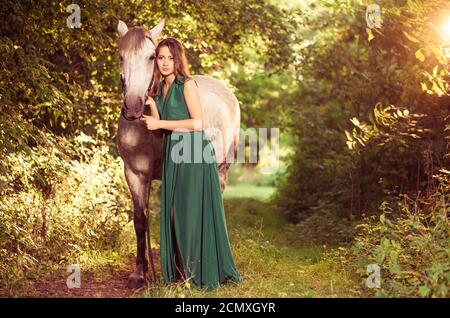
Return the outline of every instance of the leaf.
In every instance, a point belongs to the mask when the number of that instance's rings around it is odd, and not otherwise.
[[[350,120],[355,126],[359,127],[360,125],[360,124],[359,120],[355,117],[354,117],[351,119]]]
[[[428,88],[426,84],[427,83],[421,82],[421,87],[424,92],[427,92],[428,90]]]
[[[436,83],[437,82],[433,82],[433,84],[431,90],[435,93],[439,95],[441,93],[441,89],[439,87]]]
[[[420,49],[416,51],[415,54],[416,58],[422,62],[425,60],[425,57],[422,51],[422,49]]]
[[[390,264],[389,268],[390,272],[394,274],[398,274],[401,270],[401,268],[398,263],[395,262],[395,263]]]
[[[366,27],[366,31],[368,35],[368,39],[369,43],[373,38],[374,40],[374,36],[371,29],[367,28]]]
[[[437,74],[438,66],[434,66],[436,67],[433,69],[433,76],[435,76],[436,78]]]
[[[416,38],[410,35],[406,32],[404,32],[405,36],[411,41],[415,43],[419,43],[419,40]]]
[[[421,297],[427,297],[429,295],[430,291],[430,289],[426,286],[421,286],[419,289],[419,293]]]
[[[352,135],[346,130],[345,129],[345,133],[348,141],[353,141]]]

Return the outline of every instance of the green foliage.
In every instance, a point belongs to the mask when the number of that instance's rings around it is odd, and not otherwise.
[[[282,128],[287,119],[287,113],[290,108],[295,102],[293,99],[296,84],[291,76],[287,74],[270,74],[262,72],[257,72],[247,75],[245,71],[249,72],[250,67],[246,66],[237,68],[237,71],[231,72],[230,76],[232,85],[238,88],[236,94],[239,101],[243,108],[241,117],[243,129],[250,127],[257,128],[262,127],[269,128],[273,127]]]
[[[287,124],[294,136],[294,152],[286,173],[279,183],[276,201],[287,217],[296,222],[312,214],[317,207],[330,202],[334,203],[336,212],[351,219],[376,212],[377,207],[389,194],[412,193],[426,190],[433,174],[440,168],[448,165],[448,121],[449,115],[447,90],[448,64],[440,35],[428,24],[429,20],[445,17],[441,10],[449,7],[445,1],[437,0],[417,3],[413,1],[386,1],[382,5],[383,28],[372,30],[373,39],[368,41],[366,30],[365,11],[369,1],[323,1],[307,6],[305,16],[301,17],[299,32],[302,36],[302,42],[296,46],[296,76],[298,80],[297,102],[287,113]],[[426,59],[417,59],[416,53],[419,49]]]
[[[168,17],[162,37],[174,36],[181,40],[187,49],[194,72],[207,73],[220,68],[224,61],[232,59],[244,64],[247,58],[243,53],[243,47],[250,46],[271,65],[267,70],[289,65],[289,33],[295,24],[285,12],[260,0],[227,2],[163,1],[130,2],[119,0],[104,1],[82,1],[78,3],[81,9],[81,29],[66,27],[66,20],[69,14],[66,10],[71,1],[50,2],[46,1],[4,1],[0,10],[0,16],[4,22],[0,40],[1,66],[4,71],[0,75],[0,106],[1,140],[10,148],[14,148],[15,141],[8,145],[11,135],[22,145],[33,142],[34,133],[31,124],[39,128],[45,127],[58,134],[73,134],[82,131],[88,134],[108,138],[114,134],[120,100],[119,73],[116,46],[118,35],[116,29],[119,17],[130,25],[141,25],[150,29],[163,17]],[[282,60],[271,61],[275,56],[283,56]],[[281,46],[271,46],[272,41],[278,42]],[[260,41],[253,41],[252,36],[259,36]]]
[[[347,215],[346,204],[350,196],[348,185],[347,173],[350,163],[349,154],[343,151],[345,144],[344,136],[340,135],[339,122],[340,114],[328,108],[337,108],[337,104],[332,105],[320,105],[313,108],[304,106],[291,120],[293,139],[291,146],[293,150],[292,154],[287,160],[287,169],[277,180],[278,191],[274,199],[283,214],[293,222],[299,222],[320,209],[318,207],[334,205],[332,209],[340,216]]]
[[[5,160],[9,174],[1,178],[6,187],[2,187],[2,194],[0,198],[0,253],[2,261],[0,268],[1,285],[12,292],[15,288],[19,287],[28,276],[36,273],[44,266],[49,266],[53,263],[65,263],[72,256],[90,249],[113,248],[125,224],[129,222],[128,214],[131,208],[119,158],[114,158],[110,153],[109,148],[104,142],[98,142],[85,135],[79,135],[70,143],[64,139],[57,138],[59,145],[53,144],[51,135],[47,144],[34,148],[30,155],[11,154]],[[70,160],[76,153],[80,156],[78,160]]]
[[[354,127],[351,132],[345,130],[347,141],[347,146],[352,156],[352,173],[358,176],[358,186],[378,194],[378,198],[390,194],[394,195],[399,193],[422,189],[427,185],[426,168],[420,168],[421,165],[425,165],[429,158],[422,158],[424,149],[430,146],[428,139],[433,130],[426,128],[422,125],[425,114],[412,114],[406,109],[392,105],[384,107],[379,103],[374,107],[373,116],[369,116],[369,122],[365,123],[355,118],[350,119]],[[370,172],[361,175],[362,167],[364,172]]]
[[[293,135],[295,150],[289,161],[287,171],[279,181],[275,200],[281,213],[294,222],[302,221],[292,228],[297,232],[298,241],[330,242],[349,243],[355,234],[354,226],[359,229],[351,255],[345,253],[338,258],[349,271],[357,273],[364,278],[362,292],[377,296],[448,297],[449,276],[448,203],[449,188],[445,168],[449,166],[449,129],[448,52],[436,30],[429,26],[430,20],[437,21],[450,12],[447,1],[434,0],[425,2],[409,1],[382,1],[383,27],[368,31],[364,18],[367,1],[321,1],[308,7],[302,28],[303,42],[296,47],[296,64],[298,84],[298,101],[288,113],[288,125]],[[366,289],[366,266],[374,262],[382,267],[382,287],[379,291]],[[417,202],[397,200],[397,196],[427,198]],[[440,180],[433,178],[441,171]],[[349,221],[342,220],[345,215]]]
[[[425,131],[431,132],[431,129],[422,129],[417,127],[419,119],[425,115],[412,114],[406,109],[400,109],[392,105],[383,108],[381,104],[377,104],[374,109],[374,116],[370,120],[370,124],[361,123],[357,118],[352,118],[351,121],[355,127],[351,132],[345,131],[347,138],[347,145],[350,150],[360,153],[362,147],[367,147],[368,143],[371,143],[381,147],[388,146],[409,148],[417,142],[417,140],[423,138]]]
[[[354,226],[358,223],[350,221],[335,213],[332,209],[333,206],[329,207],[323,206],[319,206],[316,211],[304,220],[295,226],[295,231],[297,235],[296,241],[306,244],[333,245],[332,246],[348,244],[352,242],[355,234]]]
[[[450,225],[448,217],[450,211],[449,206],[450,199],[449,190],[450,180],[448,171],[441,175],[442,180],[439,188],[430,200],[423,202],[419,199],[413,200],[406,196],[392,204],[385,202],[380,206],[381,215],[377,217],[372,217],[360,226],[354,245],[351,250],[351,261],[358,265],[355,269],[364,279],[365,285],[366,265],[374,263],[381,267],[381,288],[373,291],[375,295],[383,297],[448,297],[450,282],[450,264],[449,237]]]

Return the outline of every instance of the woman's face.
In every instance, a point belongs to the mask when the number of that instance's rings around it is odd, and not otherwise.
[[[157,58],[157,62],[158,68],[160,72],[163,76],[166,76],[171,74],[174,73],[174,59],[167,46],[163,46],[159,51],[158,57]]]

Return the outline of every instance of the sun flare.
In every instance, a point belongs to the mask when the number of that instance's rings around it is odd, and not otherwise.
[[[450,16],[443,24],[441,29],[442,31],[443,36],[445,37],[446,41],[450,41]]]

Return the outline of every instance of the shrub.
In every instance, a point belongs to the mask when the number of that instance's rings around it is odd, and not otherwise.
[[[450,277],[449,240],[450,227],[448,217],[450,210],[448,203],[450,198],[449,183],[450,172],[441,169],[439,186],[435,193],[426,200],[412,200],[406,196],[398,200],[394,206],[385,202],[380,207],[382,213],[377,220],[374,215],[366,223],[359,226],[359,233],[351,250],[351,257],[357,266],[356,270],[362,277],[367,277],[366,266],[372,263],[378,264],[381,269],[381,287],[373,291],[376,296],[387,297],[448,297]]]
[[[121,231],[129,220],[127,212],[131,211],[131,202],[123,174],[121,160],[111,155],[107,143],[97,142],[84,134],[69,141],[63,138],[58,138],[59,146],[50,137],[48,144],[33,148],[31,154],[12,153],[2,161],[7,164],[8,175],[1,175],[2,183],[0,202],[0,256],[0,272],[1,286],[13,291],[16,285],[24,281],[27,275],[35,273],[41,265],[63,263],[87,249],[101,249],[114,247]]]

